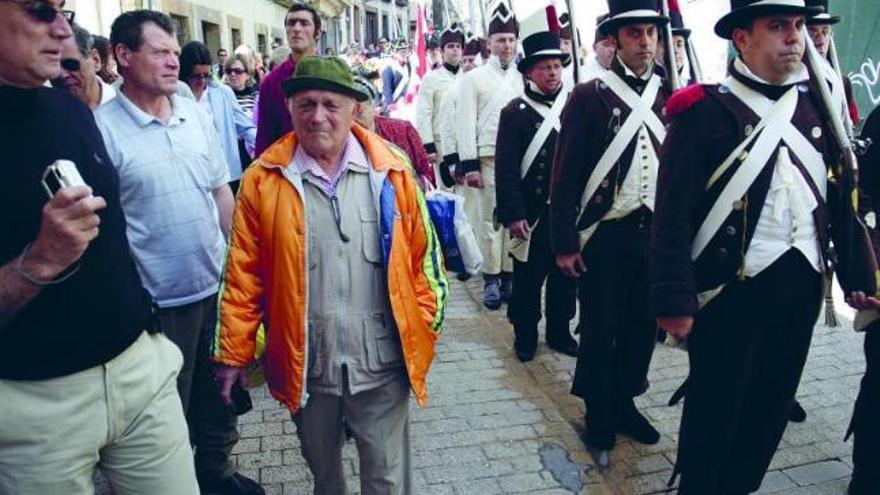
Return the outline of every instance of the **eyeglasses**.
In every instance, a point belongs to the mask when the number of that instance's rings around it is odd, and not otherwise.
[[[78,72],[81,67],[81,62],[76,59],[69,58],[65,59],[62,59],[60,63],[61,67],[65,70],[69,72]]]
[[[202,74],[193,74],[189,75],[188,80],[191,81],[209,81],[212,77],[210,73],[206,73]]]
[[[33,18],[38,21],[48,24],[54,22],[59,14],[63,16],[69,23],[73,23],[75,16],[75,12],[71,10],[65,10],[57,9],[48,3],[42,2],[6,0],[19,5]]]
[[[246,73],[246,70],[242,69],[233,68],[229,68],[224,71],[228,75],[241,75]]]

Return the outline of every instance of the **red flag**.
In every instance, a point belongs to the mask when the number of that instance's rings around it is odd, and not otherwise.
[[[419,0],[417,4],[417,23],[416,38],[415,42],[416,46],[416,51],[418,62],[418,66],[416,71],[420,79],[423,77],[428,70],[427,63],[426,32],[426,11],[423,2]]]

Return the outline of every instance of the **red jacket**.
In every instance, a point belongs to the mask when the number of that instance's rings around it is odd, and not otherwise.
[[[375,120],[376,133],[402,150],[409,158],[418,176],[426,176],[431,183],[436,186],[433,167],[429,160],[418,132],[412,124],[405,120],[383,117],[376,115]]]

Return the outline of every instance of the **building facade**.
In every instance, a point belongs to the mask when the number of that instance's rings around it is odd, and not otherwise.
[[[183,44],[195,40],[205,43],[214,57],[221,46],[230,52],[240,45],[245,44],[266,55],[271,52],[273,43],[286,44],[284,21],[286,11],[295,1],[288,0],[68,0],[66,6],[75,10],[77,22],[94,33],[109,36],[112,21],[122,12],[137,9],[149,9],[163,11],[171,17],[177,29],[179,42]],[[363,0],[306,0],[321,14],[324,30],[320,48],[340,46],[347,41],[349,29],[346,16],[350,11],[350,5]]]

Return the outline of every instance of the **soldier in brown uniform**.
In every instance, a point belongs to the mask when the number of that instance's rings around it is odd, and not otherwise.
[[[514,259],[512,299],[508,307],[508,317],[514,328],[516,336],[514,351],[521,361],[529,361],[534,357],[538,340],[538,323],[542,317],[541,300],[542,287],[547,279],[545,312],[546,340],[550,348],[571,356],[577,356],[577,343],[570,334],[569,323],[575,314],[576,282],[563,275],[556,265],[550,249],[548,207],[550,174],[560,115],[567,93],[563,86],[563,68],[572,58],[561,50],[559,33],[551,29],[556,20],[555,9],[548,7],[547,11],[539,11],[534,15],[545,17],[538,22],[524,21],[523,26],[538,25],[542,31],[524,34],[523,46],[526,55],[517,65],[518,70],[527,77],[523,95],[512,100],[502,109],[497,136],[495,176],[498,219],[508,229],[512,238],[510,252]]]
[[[730,76],[718,85],[695,85],[680,91],[668,103],[666,113],[672,122],[662,152],[651,248],[651,302],[661,328],[677,339],[687,339],[690,369],[681,426],[676,470],[682,474],[679,494],[693,495],[743,494],[757,490],[783,433],[821,305],[823,271],[828,270],[829,233],[834,239],[839,261],[838,277],[854,306],[864,305],[864,294],[875,291],[869,251],[847,234],[856,223],[848,182],[839,167],[841,155],[829,124],[830,110],[820,101],[817,84],[803,63],[805,15],[811,12],[801,0],[731,0],[732,10],[715,25],[716,34],[733,42],[738,54],[729,69]]]
[[[853,435],[853,472],[848,495],[865,495],[874,494],[880,486],[880,410],[880,320],[876,320],[865,328],[864,349],[866,368],[854,409],[848,433]],[[880,214],[880,134],[880,107],[876,107],[868,116],[862,129],[861,138],[871,140],[866,153],[859,159],[860,185],[863,192],[869,196],[873,205],[872,212],[875,217]],[[880,252],[878,241],[880,237],[875,230],[875,252]],[[875,299],[875,308],[880,308]]]
[[[552,248],[558,265],[569,277],[578,278],[582,333],[572,393],[586,400],[586,444],[600,450],[610,450],[615,442],[615,433],[623,433],[645,444],[659,442],[659,434],[636,408],[633,399],[644,392],[657,329],[647,306],[648,245],[658,161],[657,154],[666,132],[660,115],[668,96],[662,70],[653,63],[661,26],[670,20],[656,13],[656,0],[609,0],[610,16],[600,28],[614,38],[618,53],[610,70],[574,89],[564,110],[553,166],[550,212]]]

